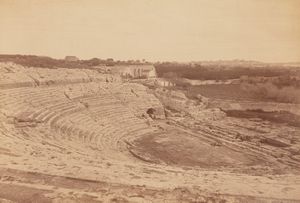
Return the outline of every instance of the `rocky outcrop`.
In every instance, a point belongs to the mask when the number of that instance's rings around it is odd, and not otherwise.
[[[113,88],[112,88],[108,91],[111,91],[113,95],[121,101],[127,106],[131,108],[134,112],[136,116],[140,117],[144,117],[148,115],[149,110],[151,110],[154,117],[154,118],[163,119],[165,118],[164,107],[161,103],[149,89],[145,86],[141,84],[133,83],[123,83],[122,85],[118,85]]]
[[[102,74],[95,70],[85,69],[78,69],[56,68],[50,69],[46,68],[26,67],[9,62],[7,63],[0,63],[0,89],[23,87],[45,86],[52,85],[57,85],[77,83],[94,82],[120,82],[122,78],[115,76],[108,74]]]
[[[156,89],[155,94],[160,100],[163,104],[165,106],[170,109],[172,109],[176,111],[183,112],[193,117],[197,120],[217,120],[223,118],[225,115],[220,109],[216,108],[208,108],[208,99],[199,94],[198,96],[197,94],[197,99],[191,99],[187,98],[185,94],[182,92],[178,90],[169,90],[161,88],[157,88],[159,89]]]

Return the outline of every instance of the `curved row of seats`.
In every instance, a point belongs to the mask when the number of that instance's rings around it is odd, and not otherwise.
[[[83,142],[87,145],[92,146],[96,146],[98,150],[106,151],[106,157],[121,159],[125,158],[123,153],[118,153],[120,146],[125,144],[120,140],[127,138],[153,132],[153,130],[142,120],[138,118],[133,114],[131,109],[126,106],[103,87],[107,84],[86,83],[84,84],[74,84],[63,87],[56,86],[52,87],[45,87],[6,89],[0,91],[2,103],[0,109],[7,116],[16,118],[20,117],[24,120],[34,121],[49,125],[50,128],[64,135],[64,139]]]
[[[280,154],[284,154],[288,155],[288,154],[284,148],[277,148],[269,147],[266,145],[259,145],[255,142],[246,142],[248,141],[241,142],[237,142],[237,133],[234,129],[228,128],[228,124],[223,126],[222,124],[218,123],[218,126],[213,124],[207,124],[206,122],[206,125],[201,125],[201,127],[196,129],[198,132],[200,136],[200,138],[205,138],[212,141],[221,141],[223,146],[224,145],[236,151],[240,151],[242,152],[246,150],[249,154],[259,155],[262,157],[267,156],[271,156],[275,158],[280,157]],[[290,161],[285,164],[296,166],[300,164],[295,161],[291,160]],[[238,130],[239,134],[242,132]],[[247,132],[247,135],[249,135],[249,132]]]

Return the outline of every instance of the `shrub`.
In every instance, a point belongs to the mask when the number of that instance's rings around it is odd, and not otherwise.
[[[292,103],[300,103],[300,89],[297,88],[293,86],[287,86],[280,88],[273,84],[273,83],[268,82],[266,83],[255,83],[257,84],[243,83],[242,86],[241,86],[243,90],[255,95],[256,96],[260,98],[265,99],[271,100],[275,102]]]

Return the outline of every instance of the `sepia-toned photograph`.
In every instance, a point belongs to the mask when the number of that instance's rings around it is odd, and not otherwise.
[[[0,203],[257,203],[300,203],[300,0],[0,0]]]

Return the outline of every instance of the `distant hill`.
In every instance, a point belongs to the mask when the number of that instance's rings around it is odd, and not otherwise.
[[[278,76],[287,75],[300,76],[300,66],[297,66],[298,63],[265,63],[254,61],[250,61],[234,60],[232,61],[206,61],[186,63],[167,62],[161,63],[156,63],[155,66],[159,77],[163,77],[166,75],[170,75],[170,73],[174,73],[179,77],[196,80],[221,80],[236,79],[242,76],[259,77],[274,77]]]
[[[103,65],[129,65],[146,64],[150,64],[149,62],[136,60],[120,61],[115,61],[111,58],[105,59],[94,58],[87,60],[81,60],[76,57],[76,61],[73,55],[70,60],[70,56],[68,56],[64,59],[56,59],[49,57],[45,56],[27,55],[0,55],[0,62],[8,62],[8,61],[25,66],[35,67],[56,68],[54,67],[69,68],[89,68],[94,66]]]
[[[264,67],[268,67],[275,68],[275,67],[279,68],[290,67],[299,67],[300,69],[300,62],[296,62],[280,63],[269,63],[257,61],[249,60],[219,60],[215,61],[195,61],[190,63],[194,65],[195,65],[215,67],[222,67],[226,68],[239,67],[255,68]]]
[[[73,68],[89,68],[86,64],[81,61],[70,61],[59,59],[54,59],[50,57],[45,56],[25,55],[0,55],[0,60],[1,62],[5,62],[9,61],[25,66],[33,67],[56,68],[54,67],[68,68],[72,67]]]

